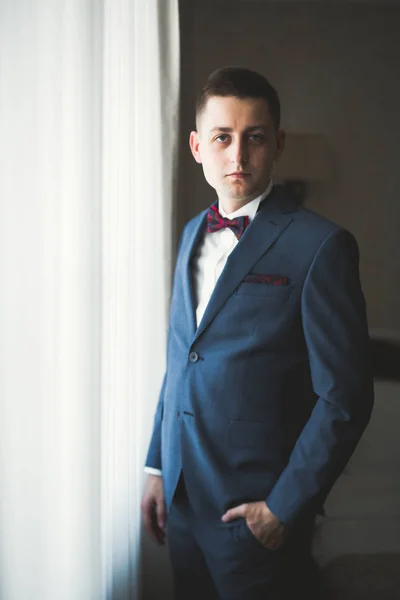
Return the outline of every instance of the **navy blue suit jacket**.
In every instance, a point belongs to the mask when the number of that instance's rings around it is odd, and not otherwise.
[[[369,354],[369,342],[364,299],[359,280],[357,242],[348,231],[308,210],[297,207],[281,186],[275,186],[228,259],[200,323],[196,330],[191,260],[206,228],[206,210],[190,221],[183,231],[177,259],[171,302],[167,352],[167,368],[159,399],[146,465],[162,470],[166,502],[168,510],[182,468],[191,503],[199,515],[218,520],[227,509],[245,502],[265,500],[272,511],[283,523],[291,522],[306,512],[318,509],[350,457],[370,417],[373,400],[373,385]],[[277,275],[288,278],[287,285],[243,282],[247,274]]]

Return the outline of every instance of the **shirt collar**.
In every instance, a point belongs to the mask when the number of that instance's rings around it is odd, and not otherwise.
[[[273,181],[271,179],[267,188],[262,194],[245,205],[233,212],[229,214],[226,213],[218,200],[218,209],[222,217],[231,219],[242,216],[249,216],[249,223],[253,220],[257,212],[260,202],[266,198],[270,193],[272,189],[273,185]]]

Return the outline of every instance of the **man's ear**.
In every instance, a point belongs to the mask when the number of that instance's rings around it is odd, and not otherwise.
[[[283,129],[279,129],[277,133],[277,147],[275,157],[275,161],[279,159],[284,149],[285,145],[285,133]]]
[[[202,163],[199,146],[200,144],[199,135],[197,131],[193,131],[190,133],[189,142],[190,148],[193,156],[198,163]]]

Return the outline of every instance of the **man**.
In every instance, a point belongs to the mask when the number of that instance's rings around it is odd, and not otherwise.
[[[280,127],[280,104],[275,89],[259,74],[243,68],[224,68],[212,73],[197,99],[197,130],[190,134],[190,147],[195,160],[202,165],[206,181],[216,190],[219,201],[190,221],[183,231],[177,259],[171,303],[166,372],[160,396],[146,466],[149,474],[142,503],[144,523],[153,539],[163,544],[168,513],[168,539],[177,599],[274,600],[310,596],[311,540],[314,517],[347,462],[370,418],[373,395],[365,305],[358,274],[358,245],[347,230],[297,205],[282,186],[272,184],[271,171],[284,148],[284,133]]]

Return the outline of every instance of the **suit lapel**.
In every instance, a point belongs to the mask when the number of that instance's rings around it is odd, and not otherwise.
[[[293,219],[294,203],[281,188],[283,186],[276,186],[273,191],[243,235],[240,241],[231,253],[214,289],[200,324],[194,334],[193,343],[204,331],[251,268],[268,249]],[[194,238],[194,243],[191,248],[193,252],[193,246],[198,243],[201,230],[204,225],[205,212]],[[191,313],[193,321],[191,332],[195,330],[195,310],[192,297]],[[188,263],[188,281],[189,279],[190,268]]]
[[[192,230],[188,237],[188,239],[184,253],[182,258],[183,262],[183,291],[185,307],[185,312],[187,316],[188,338],[192,340],[196,330],[196,302],[191,262],[196,249],[203,236],[206,226],[206,216],[209,209],[205,209],[197,218],[193,224]]]

